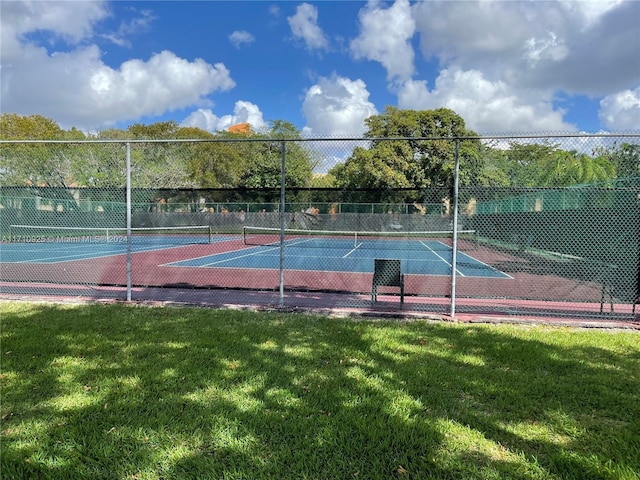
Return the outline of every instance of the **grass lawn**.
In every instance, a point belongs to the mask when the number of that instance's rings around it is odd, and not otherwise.
[[[317,316],[187,308],[157,308],[117,305],[59,305],[0,302],[1,338],[1,479],[468,479],[640,479],[640,333],[587,330],[547,327],[330,319]]]

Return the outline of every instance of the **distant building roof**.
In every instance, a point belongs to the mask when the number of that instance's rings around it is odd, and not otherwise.
[[[249,123],[241,123],[229,127],[228,130],[230,133],[239,134],[250,134],[251,132],[251,127]]]

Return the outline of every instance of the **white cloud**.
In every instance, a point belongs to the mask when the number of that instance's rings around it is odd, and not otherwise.
[[[583,117],[592,129],[598,114],[601,128],[638,130],[640,70],[639,2],[616,0],[525,2],[495,0],[441,1],[371,0],[359,10],[358,19],[346,19],[358,32],[337,31],[331,39],[351,39],[348,51],[326,53],[338,73],[363,80],[353,80],[337,75],[321,79],[307,91],[302,106],[307,124],[304,132],[317,136],[358,136],[364,132],[363,118],[378,113],[369,96],[391,105],[388,94],[396,94],[399,108],[452,108],[466,119],[468,127],[482,133],[572,131],[577,128],[563,120],[564,111],[553,106],[555,98],[572,110],[572,118],[579,118],[578,104],[587,97],[600,102],[600,112],[585,108]],[[214,61],[181,57],[172,52],[173,45],[154,42],[174,41],[149,34],[138,44],[132,41],[135,35],[150,32],[156,18],[146,5],[132,9],[108,1],[10,1],[0,1],[0,92],[3,111],[27,115],[38,113],[54,119],[64,128],[98,129],[113,124],[168,114],[171,110],[200,109],[192,114],[213,131],[251,117],[250,123],[264,125],[261,112],[253,103],[239,102],[256,108],[217,117],[211,110],[211,94],[230,90],[236,85],[226,64],[215,63],[215,57],[256,41],[249,31],[237,30],[228,37],[229,42],[207,50]],[[269,91],[268,103],[291,105],[290,94],[300,90],[300,71],[326,72],[326,64],[309,59],[290,61],[285,43],[282,47],[282,64],[247,62],[238,67],[237,75],[259,71],[260,83],[255,91]],[[330,39],[317,22],[325,4],[300,3],[288,22],[293,36],[312,53],[331,49]],[[386,70],[387,92],[374,91],[378,79],[367,76],[370,65],[340,63],[345,52],[352,59],[376,62]],[[266,22],[284,19],[277,4],[265,7]],[[118,60],[128,52],[113,46],[141,48],[136,58]],[[233,62],[258,51],[257,47],[230,54]],[[416,60],[413,44],[419,40],[423,59]],[[271,23],[261,36],[277,29]],[[343,21],[331,27],[342,28]]]
[[[232,44],[238,49],[244,44],[249,44],[254,42],[255,40],[254,36],[250,33],[246,31],[235,31],[229,35],[229,39]]]
[[[123,47],[128,48],[132,47],[129,37],[135,35],[148,32],[151,28],[151,24],[156,18],[150,10],[142,10],[139,16],[123,22],[120,25],[117,31],[112,33],[100,34],[100,37],[104,38],[117,45]]]
[[[148,61],[136,60],[126,61],[116,70],[101,62],[99,49],[94,45],[67,53],[57,53],[51,56],[42,48],[28,46],[23,49],[23,58],[1,69],[3,110],[24,114],[36,113],[54,118],[62,125],[83,128],[97,127],[149,115],[159,115],[165,112],[204,102],[209,93],[219,90],[229,90],[235,84],[224,64],[211,65],[199,59],[190,62],[166,51],[153,55]]]
[[[445,68],[455,66],[464,70],[480,69],[487,77],[504,81],[515,87],[560,90],[570,94],[602,95],[635,85],[640,71],[640,56],[637,49],[640,44],[640,29],[637,22],[640,17],[640,2],[599,1],[520,2],[490,1],[457,2],[441,1],[417,2],[413,7],[422,54],[427,58],[436,57]]]
[[[471,1],[461,2],[432,1],[416,3],[413,8],[417,30],[420,35],[420,45],[424,57],[437,57],[443,64],[455,63],[465,68],[496,64],[499,68],[522,55],[522,48],[530,38],[544,38],[548,33],[557,31],[556,21],[548,22],[543,20],[543,11],[549,12],[549,17],[553,20],[557,5],[551,2],[534,6],[532,2]]]
[[[318,10],[315,6],[305,3],[297,7],[295,15],[287,18],[294,37],[303,39],[308,50],[326,50],[329,46],[329,41],[324,33],[317,23],[318,19]]]
[[[366,130],[364,120],[368,117],[378,113],[374,105],[369,99],[369,93],[366,85],[361,79],[353,80],[333,74],[330,78],[323,77],[319,79],[317,83],[308,89],[303,104],[303,110],[307,123],[302,132],[306,137],[327,138],[361,138]],[[315,168],[315,172],[327,172],[337,163],[345,161],[357,145],[366,146],[360,142],[329,141],[320,143],[310,142],[309,147],[317,151],[318,164]]]
[[[234,109],[234,113],[219,117],[213,113],[211,109],[199,109],[188,116],[181,124],[185,126],[197,127],[210,132],[214,132],[226,130],[231,126],[241,123],[250,123],[253,129],[257,131],[264,129],[267,125],[263,118],[263,115],[258,106],[250,102],[244,101],[236,101]]]
[[[310,136],[322,137],[359,136],[365,132],[364,120],[368,117],[378,113],[374,105],[369,100],[369,93],[365,83],[361,80],[351,80],[334,74],[331,78],[321,77],[317,83],[308,89],[303,104],[303,111],[307,121],[304,133]]]
[[[67,2],[41,1],[10,1],[1,3],[2,14],[0,19],[3,32],[3,40],[20,38],[21,35],[37,31],[48,31],[70,43],[76,43],[93,35],[93,28],[96,23],[105,19],[111,15],[106,1],[73,2],[70,6]],[[3,56],[5,53],[5,49],[3,44]]]
[[[148,60],[132,59],[123,63],[115,69],[102,62],[102,51],[94,44],[90,43],[94,23],[108,15],[104,5],[98,2],[3,2],[1,24],[3,41],[0,73],[2,110],[24,115],[39,114],[55,119],[63,128],[76,127],[86,129],[95,129],[121,121],[132,120],[190,106],[208,103],[207,96],[213,92],[230,90],[235,84],[223,63],[212,65],[200,59],[188,61],[167,50],[151,55]],[[42,30],[79,43],[65,50],[52,51],[25,39],[24,34]]]
[[[585,24],[589,26],[598,21],[601,17],[621,3],[626,0],[584,0],[580,1],[572,0],[560,0],[560,2],[569,12],[577,14],[583,19]]]
[[[23,49],[27,42],[24,37],[31,32],[48,33],[50,38],[59,40],[70,45],[76,45],[83,40],[92,36],[95,24],[109,17],[110,14],[105,2],[78,2],[71,5],[65,2],[2,1],[0,5],[0,62],[3,69],[20,62],[23,54]]]
[[[549,32],[546,38],[531,38],[525,42],[526,53],[525,56],[531,65],[540,61],[547,60],[558,62],[564,59],[568,54],[568,50],[563,41],[558,39],[556,34]]]
[[[575,131],[576,127],[563,121],[563,111],[554,110],[550,101],[541,92],[531,91],[527,92],[514,90],[503,81],[491,81],[485,78],[482,72],[475,70],[463,71],[457,68],[442,70],[434,87],[430,92],[425,81],[408,81],[399,89],[398,102],[400,108],[415,109],[432,109],[442,107],[450,108],[463,117],[468,128],[480,133],[517,133]]]
[[[611,130],[616,131],[625,131],[632,130],[637,131],[640,127],[640,86],[634,90],[628,90],[607,96],[601,100],[599,116],[604,125]]]
[[[414,72],[414,52],[410,43],[415,31],[415,25],[408,0],[397,0],[392,6],[386,9],[376,1],[370,1],[366,7],[362,9],[359,15],[360,33],[358,37],[351,41],[350,46],[351,53],[355,59],[366,59],[380,62],[387,71],[387,79],[393,81],[398,80],[402,81],[411,77]]]

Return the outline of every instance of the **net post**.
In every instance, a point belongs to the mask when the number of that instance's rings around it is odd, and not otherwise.
[[[213,239],[214,235],[213,228],[211,225],[208,225],[208,243],[211,244],[213,243]]]

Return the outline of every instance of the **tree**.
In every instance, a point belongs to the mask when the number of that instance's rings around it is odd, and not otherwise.
[[[483,162],[480,153],[481,145],[478,139],[472,138],[478,136],[473,131],[467,130],[463,119],[453,111],[445,108],[419,111],[398,109],[394,107],[387,107],[382,114],[370,117],[365,120],[368,129],[364,136],[372,140],[369,148],[358,147],[344,164],[337,165],[331,172],[337,179],[339,187],[394,188],[402,187],[423,188],[435,186],[452,186],[456,144],[454,139],[459,138],[459,157],[461,168],[461,184],[473,184],[482,174]]]
[[[288,187],[307,187],[311,181],[314,166],[312,153],[302,146],[302,142],[294,142],[301,139],[300,132],[289,122],[280,120],[271,122],[270,131],[264,134],[256,134],[245,128],[237,132],[219,132],[215,135],[193,137],[197,132],[180,130],[179,135],[189,134],[187,138],[207,138],[213,141],[189,145],[187,167],[191,179],[201,187],[228,188],[261,188],[274,189],[279,188],[281,180],[282,148],[286,148],[286,181]]]
[[[88,136],[88,140],[119,140],[123,142],[111,143],[94,143],[82,146],[83,158],[75,166],[75,171],[74,175],[78,184],[82,186],[104,188],[124,188],[126,183],[126,152],[124,144],[131,136],[127,131],[119,129],[107,129]]]
[[[604,156],[597,156],[593,157],[584,153],[571,152],[573,155],[573,160],[570,171],[569,179],[575,183],[566,183],[566,185],[597,183],[615,178],[615,165]]]
[[[132,134],[133,138],[140,139],[154,139],[159,140],[176,138],[177,133],[180,129],[179,125],[176,121],[170,120],[171,121],[157,122],[150,125],[146,125],[137,123],[128,127],[127,131]]]
[[[183,144],[187,158],[187,169],[189,177],[198,187],[213,188],[233,188],[239,185],[246,168],[246,160],[250,153],[250,147],[246,142],[234,141],[240,137],[244,139],[248,135],[226,132],[219,132],[215,135],[196,128],[187,127],[181,129],[178,133],[178,138],[213,140],[218,141],[211,141]]]
[[[285,181],[288,188],[308,187],[312,178],[314,165],[312,159],[312,155],[303,147],[302,143],[294,140],[301,140],[300,132],[289,122],[278,120],[272,121],[268,134],[254,135],[252,139],[264,140],[249,143],[248,156],[245,160],[245,169],[238,186],[249,188],[278,188],[281,183],[282,149],[285,148]]]
[[[619,178],[640,176],[640,144],[631,144],[624,141],[622,144],[611,150],[600,149],[596,153],[606,158],[614,165],[617,177]]]
[[[131,152],[132,186],[139,188],[186,188],[195,186],[194,182],[190,180],[187,168],[187,157],[188,149],[180,143],[176,143],[169,141],[175,139],[180,127],[176,121],[169,121],[165,122],[159,122],[149,125],[134,124],[126,130],[134,140],[168,140],[164,142],[132,143]]]
[[[22,116],[11,113],[5,113],[0,116],[0,138],[7,140],[62,140],[67,139],[69,135],[53,120],[40,115]],[[76,136],[78,131],[73,128],[71,136]]]
[[[603,181],[612,179],[615,174],[615,167],[603,154],[592,157],[584,153],[563,150],[554,144],[524,144],[512,143],[509,148],[504,154],[504,168],[512,186],[525,187],[561,187]]]
[[[341,188],[346,188],[350,187],[376,189],[408,188],[416,185],[407,177],[411,169],[411,163],[413,156],[410,146],[405,142],[390,141],[379,143],[376,148],[367,149],[360,147],[355,148],[350,158],[344,164],[338,164],[328,172],[336,179],[336,185]]]
[[[481,155],[483,159],[483,166],[481,176],[475,184],[479,186],[496,187],[505,187],[510,185],[510,180],[508,172],[506,156],[504,150],[488,144],[483,144],[481,150]]]
[[[326,173],[328,174],[321,174],[313,175],[312,180],[311,178],[310,188],[334,188],[336,183],[336,178],[332,174]]]
[[[66,187],[75,183],[74,171],[76,165],[81,157],[79,148],[75,145],[51,143],[39,143],[35,144],[19,144],[5,145],[2,152],[0,174],[0,180],[3,185],[34,185]],[[1,114],[0,119],[0,138],[7,140],[84,140],[84,134],[75,129],[67,132],[60,128],[56,122],[40,115],[22,116],[15,114]]]

